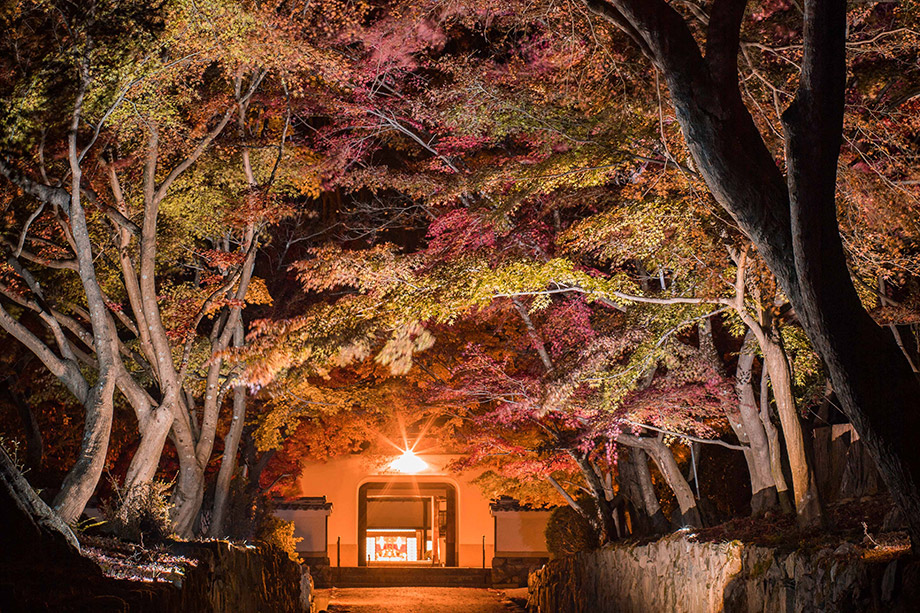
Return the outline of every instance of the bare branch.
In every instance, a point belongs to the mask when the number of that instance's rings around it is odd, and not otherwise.
[[[667,435],[688,440],[693,442],[723,446],[729,449],[743,451],[749,448],[749,445],[736,445],[717,439],[707,439],[687,434],[669,430],[646,424],[634,422],[629,420],[624,420],[624,422],[630,425],[643,428]]]

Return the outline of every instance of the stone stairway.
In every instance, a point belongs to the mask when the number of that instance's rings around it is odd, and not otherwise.
[[[335,587],[390,587],[413,586],[440,587],[471,587],[480,588],[491,587],[491,568],[399,567],[334,567],[330,569],[331,585]]]

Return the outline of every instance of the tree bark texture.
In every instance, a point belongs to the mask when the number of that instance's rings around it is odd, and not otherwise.
[[[862,305],[850,278],[836,217],[836,173],[842,134],[846,80],[846,0],[809,0],[805,2],[804,53],[801,80],[794,100],[783,116],[790,197],[791,231],[800,296],[799,304],[795,304],[811,340],[827,366],[835,392],[846,415],[874,457],[894,499],[904,512],[915,547],[920,543],[920,457],[914,434],[920,430],[920,383],[893,337],[873,321]]]
[[[792,514],[794,510],[783,468],[782,455],[782,447],[779,432],[775,426],[771,415],[770,404],[769,373],[764,365],[761,376],[760,407],[760,418],[769,443],[771,473],[777,488],[777,492],[782,512]]]
[[[77,136],[88,77],[83,73],[81,89],[76,101],[68,142],[68,151],[71,171],[70,224],[80,280],[85,293],[98,364],[98,376],[84,403],[85,413],[84,431],[78,460],[68,473],[54,502],[55,509],[66,522],[77,520],[94,492],[104,466],[113,418],[117,352],[116,346],[117,336],[109,318],[104,296],[95,275],[93,248],[81,199],[82,172],[78,155]]]
[[[777,490],[770,467],[770,452],[768,439],[760,418],[753,389],[751,370],[754,362],[755,336],[749,329],[744,339],[735,373],[735,386],[738,402],[736,410],[726,409],[726,417],[738,440],[747,447],[743,452],[750,476],[752,497],[751,502],[752,514],[759,515],[778,506],[778,497]],[[712,333],[712,326],[710,318],[706,318],[698,325],[700,348],[701,352],[719,374],[725,376],[724,367],[716,349]],[[740,271],[741,291],[743,291],[744,271]]]

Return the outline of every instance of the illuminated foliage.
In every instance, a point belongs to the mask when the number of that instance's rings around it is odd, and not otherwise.
[[[457,467],[481,470],[484,491],[538,501],[557,496],[545,477],[587,485],[570,452],[582,454],[613,477],[619,437],[662,431],[677,451],[691,436],[709,441],[727,436],[724,414],[734,398],[725,375],[702,357],[694,327],[716,309],[727,332],[721,343],[730,365],[752,320],[781,338],[802,413],[826,395],[824,371],[774,279],[735,222],[718,209],[690,158],[666,89],[623,34],[568,2],[405,2],[164,0],[158,3],[97,1],[90,10],[54,2],[23,2],[0,13],[5,40],[0,71],[2,144],[16,172],[47,185],[66,185],[68,120],[86,68],[86,93],[76,137],[86,149],[82,181],[93,265],[126,371],[155,405],[175,391],[196,438],[210,408],[212,437],[230,433],[232,388],[243,382],[252,408],[245,425],[256,454],[275,454],[260,483],[265,487],[314,459],[379,450],[378,436],[399,418],[433,423],[432,437],[467,456]],[[842,234],[861,299],[916,360],[920,297],[918,18],[916,2],[849,7],[851,78],[837,197]],[[8,312],[53,347],[56,334],[41,317],[53,311],[87,381],[95,380],[86,291],[78,278],[67,216],[57,205],[41,204],[7,171],[0,202],[5,261],[0,264],[0,292]],[[801,15],[793,2],[752,1],[741,44],[742,96],[778,160],[783,149],[779,114],[790,100],[799,75]],[[140,269],[144,213],[152,209],[148,187],[165,186],[153,228],[155,316],[162,320],[165,345],[152,352],[126,278],[129,264]],[[43,421],[67,432],[67,457],[75,456],[77,417],[36,393]],[[120,415],[115,457],[144,411],[134,420]],[[247,323],[245,341],[232,341],[226,322],[237,316]],[[201,443],[200,470],[214,470],[209,442]],[[39,297],[15,262],[24,263],[45,290]],[[170,380],[156,365],[168,359],[183,376]],[[274,491],[292,491],[290,478]],[[703,35],[697,15],[690,26]]]

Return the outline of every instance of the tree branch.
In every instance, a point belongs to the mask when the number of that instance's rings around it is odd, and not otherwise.
[[[5,155],[0,154],[0,174],[4,175],[7,179],[26,193],[36,198],[42,202],[48,203],[60,208],[69,214],[71,196],[64,188],[49,186],[32,180],[14,167]]]
[[[564,499],[569,506],[582,516],[589,520],[589,516],[585,512],[569,493],[561,486],[555,478],[548,474],[547,478],[550,483]]]
[[[624,423],[637,427],[648,429],[659,433],[676,437],[699,443],[719,445],[729,449],[743,451],[749,449],[749,445],[736,445],[717,439],[707,439],[683,433],[668,430],[647,424],[639,423],[624,419]]]
[[[630,38],[643,54],[654,62],[656,59],[648,44],[638,29],[615,7],[605,0],[582,0],[588,10],[594,14],[604,19],[619,29]]]

